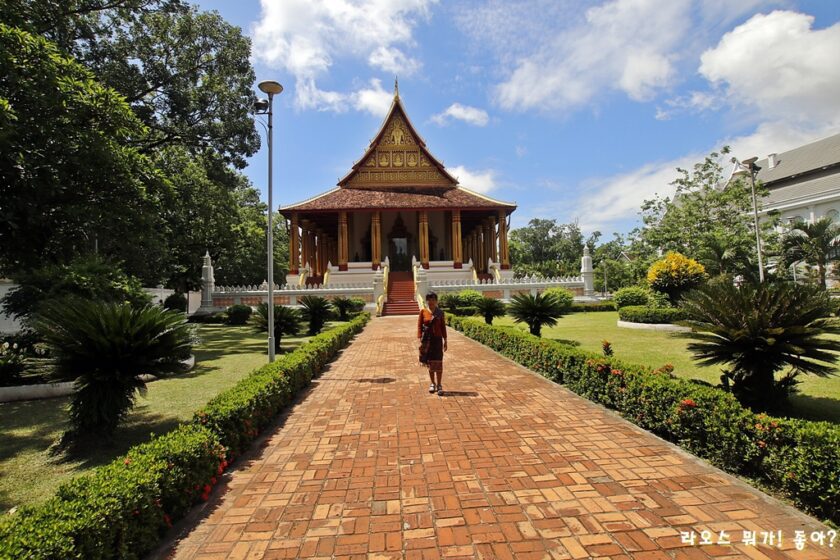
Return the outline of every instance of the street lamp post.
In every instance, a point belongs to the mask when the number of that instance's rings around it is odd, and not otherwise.
[[[259,100],[256,104],[257,113],[268,114],[268,197],[267,236],[267,263],[268,303],[267,307],[268,347],[268,356],[269,362],[273,362],[275,358],[274,298],[273,225],[273,200],[272,196],[273,186],[273,96],[283,91],[283,86],[277,82],[269,80],[260,82],[258,86],[260,90],[268,95],[268,100]]]
[[[757,209],[757,203],[755,187],[755,176],[761,168],[755,165],[758,157],[752,157],[741,162],[734,158],[733,161],[740,170],[733,175],[743,175],[743,172],[748,172],[750,180],[752,200],[756,241],[756,245],[759,273],[759,279],[762,284],[765,278],[764,276],[763,259],[760,238],[760,233]]]

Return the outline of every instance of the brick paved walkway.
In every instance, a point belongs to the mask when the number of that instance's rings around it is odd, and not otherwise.
[[[809,544],[802,552],[793,549],[794,530],[825,531],[825,527],[708,466],[595,405],[528,372],[451,330],[444,385],[450,392],[444,398],[427,394],[428,374],[416,364],[413,318],[376,318],[313,387],[249,461],[241,461],[202,514],[168,553],[171,558],[474,558],[631,558],[635,559],[700,558],[840,558],[840,542],[832,550]],[[682,544],[679,531],[703,530],[728,531],[732,545]],[[783,531],[783,548],[743,545],[743,530]]]

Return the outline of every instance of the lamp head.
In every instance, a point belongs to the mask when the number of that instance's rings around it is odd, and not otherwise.
[[[269,109],[269,101],[266,99],[258,99],[254,104],[254,108],[255,112],[259,114],[263,113],[267,113]]]
[[[267,80],[259,83],[258,88],[263,92],[267,94],[272,95],[280,94],[283,90],[283,86],[279,83],[275,81],[271,80]]]
[[[742,162],[744,165],[751,166],[756,162],[758,158],[754,156],[747,159]]]

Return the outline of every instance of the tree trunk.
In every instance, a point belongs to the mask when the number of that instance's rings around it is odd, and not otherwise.
[[[824,290],[827,286],[826,281],[826,268],[824,263],[818,263],[818,268],[821,285]]]

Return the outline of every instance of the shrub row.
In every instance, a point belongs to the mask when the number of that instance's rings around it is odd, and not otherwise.
[[[321,334],[274,362],[258,369],[213,399],[195,414],[194,420],[146,443],[132,447],[127,454],[87,475],[80,476],[61,486],[54,497],[37,506],[24,506],[17,513],[0,518],[0,558],[55,559],[139,559],[154,547],[173,522],[184,516],[190,507],[201,500],[207,500],[212,489],[230,461],[244,451],[264,427],[290,402],[296,391],[305,386],[367,322],[369,315],[363,314],[348,323]]]
[[[580,312],[600,312],[615,311],[616,307],[614,303],[609,301],[604,302],[590,303],[573,303],[569,311],[573,313]]]
[[[553,341],[539,338],[517,329],[489,326],[478,320],[448,316],[451,326],[473,339],[554,381],[565,385],[577,394],[618,411],[627,419],[728,471],[756,478],[790,498],[798,507],[835,523],[840,522],[840,426],[830,423],[791,419],[777,419],[745,409],[729,392],[696,381],[674,377],[670,365],[655,369],[624,363]]]
[[[686,315],[682,310],[677,308],[663,307],[637,306],[620,307],[618,311],[620,320],[635,323],[648,323],[653,324],[672,323],[686,319]]]

